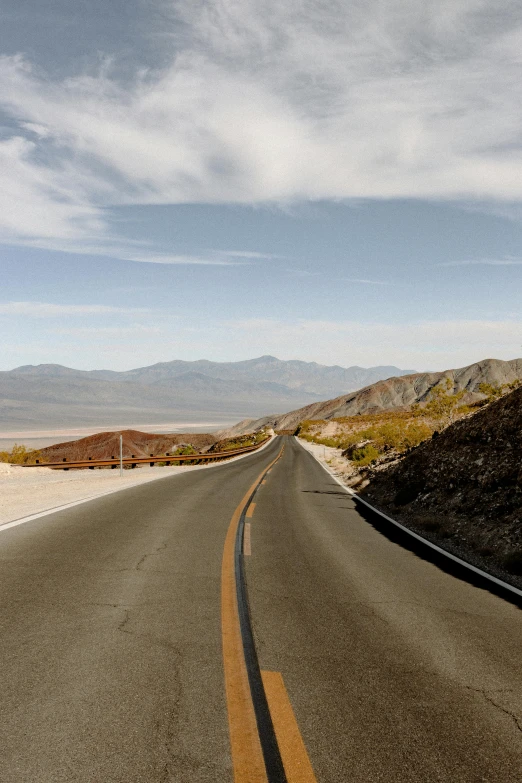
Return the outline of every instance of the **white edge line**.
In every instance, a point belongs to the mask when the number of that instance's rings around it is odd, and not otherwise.
[[[7,522],[0,524],[0,533],[8,529],[37,519],[64,510],[68,509],[101,497],[141,486],[147,483],[154,481],[184,475],[180,473],[170,473],[163,476],[153,476],[148,479],[141,482],[124,487],[120,487],[114,488],[99,494],[89,496],[84,498],[51,508]],[[226,465],[230,464],[240,459],[248,457],[258,453],[268,446],[275,438],[275,434],[264,444],[254,452],[241,455],[226,460]],[[224,467],[223,463],[217,461],[206,465],[192,466],[195,470],[212,467]]]
[[[407,527],[398,522],[370,504],[350,488],[345,486],[332,471],[319,460],[312,451],[308,451],[299,441],[296,436],[296,440],[305,452],[309,453],[318,463],[341,487],[346,492],[355,498],[358,502],[363,504],[375,513],[382,517],[392,524],[419,541],[446,557],[452,560],[465,568],[472,571],[522,598],[522,590],[515,587],[473,565],[424,538]]]

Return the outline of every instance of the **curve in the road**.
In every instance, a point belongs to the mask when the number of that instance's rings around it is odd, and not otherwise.
[[[245,519],[252,518],[255,507],[254,499],[267,474],[283,456],[284,444],[278,455],[260,474],[245,495],[232,516],[224,547],[222,574],[222,609],[223,655],[232,758],[235,783],[315,783],[315,777],[280,673],[260,670],[251,622],[244,559]]]

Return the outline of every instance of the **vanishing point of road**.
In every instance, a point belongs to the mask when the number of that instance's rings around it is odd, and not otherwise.
[[[362,783],[391,782],[514,783],[522,779],[522,613],[516,605],[457,576],[406,546],[358,512],[354,501],[292,437],[277,438],[261,451],[237,461],[144,484],[0,531],[0,780],[4,783],[276,783]],[[248,655],[255,657],[279,757],[266,772],[266,737],[250,692],[245,660],[244,611],[249,604],[252,634]],[[237,592],[239,559],[249,598],[243,607]],[[244,556],[234,549],[236,530],[244,524]]]

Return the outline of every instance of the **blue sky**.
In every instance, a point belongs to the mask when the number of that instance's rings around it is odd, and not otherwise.
[[[481,0],[398,1],[238,0],[161,1],[109,0],[80,4],[7,0],[0,35],[0,327],[4,337],[0,369],[28,363],[57,362],[80,368],[122,369],[173,359],[239,360],[263,354],[347,365],[395,364],[405,368],[434,369],[459,366],[490,356],[507,359],[522,355],[522,60],[522,14],[519,3],[495,4]]]

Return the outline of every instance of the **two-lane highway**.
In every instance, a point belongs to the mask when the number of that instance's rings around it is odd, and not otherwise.
[[[266,775],[243,767],[249,756],[240,730],[231,747],[231,732],[241,709],[245,680],[235,658],[239,633],[234,623],[232,548],[236,527],[246,519],[251,554],[244,555],[254,637],[279,744],[297,748],[286,769],[289,783],[320,782],[426,781],[507,782],[522,780],[522,615],[516,607],[447,573],[389,540],[358,515],[353,501],[292,438],[278,439],[260,452],[235,462],[137,487],[0,532],[0,778],[3,783],[81,783],[232,782],[253,783]],[[285,450],[258,488],[249,510],[248,495],[278,455],[284,440]]]

